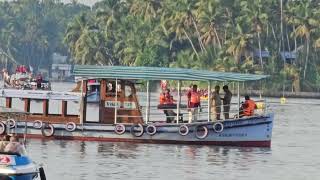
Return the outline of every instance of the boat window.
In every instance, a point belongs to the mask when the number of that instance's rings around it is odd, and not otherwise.
[[[106,93],[107,97],[114,97],[116,93],[115,91],[117,90],[118,97],[122,97],[123,90],[123,86],[122,86],[121,82],[118,82],[118,84],[116,88],[116,83],[114,82],[108,82],[106,88]]]
[[[106,95],[109,97],[115,96],[115,82],[110,82],[108,83],[107,84],[106,91]]]
[[[125,88],[125,97],[130,98],[134,97],[133,96],[133,94],[132,87],[128,85],[126,85]]]

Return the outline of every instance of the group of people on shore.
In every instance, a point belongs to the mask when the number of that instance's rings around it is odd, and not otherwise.
[[[212,121],[217,120],[221,120],[221,112],[222,110],[225,119],[230,119],[229,113],[230,113],[232,94],[227,85],[223,85],[224,96],[220,98],[220,86],[218,85],[214,87],[214,92],[211,93],[210,102],[211,104],[210,109],[211,113],[211,117],[210,117]],[[198,91],[197,85],[192,85],[186,94],[188,99],[187,103],[187,107],[189,112],[189,124],[193,121],[197,121],[198,115],[201,110],[201,97],[203,92]],[[256,109],[256,105],[254,101],[250,99],[250,98],[247,94],[245,97],[245,102],[241,106],[239,110],[240,117],[247,116],[252,116],[254,112],[254,109]],[[160,94],[160,105],[171,105],[176,102],[171,94],[169,89],[167,89]],[[167,109],[163,111],[167,115],[167,122],[172,122],[174,118],[168,118],[170,116],[175,118],[176,114],[173,110]]]

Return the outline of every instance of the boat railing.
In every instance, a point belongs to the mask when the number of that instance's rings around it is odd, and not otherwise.
[[[150,111],[150,122],[156,121],[156,122],[160,121],[164,121],[164,119],[168,118],[172,118],[176,122],[177,117],[183,117],[183,123],[189,120],[191,115],[192,117],[191,111],[195,110],[196,109],[197,113],[197,119],[200,121],[205,121],[205,120],[209,121],[216,120],[215,116],[220,114],[220,120],[233,120],[238,119],[239,115],[239,114],[243,114],[241,108],[238,108],[238,103],[231,103],[230,106],[229,114],[229,118],[226,119],[224,116],[224,107],[230,105],[221,105],[220,108],[221,109],[220,113],[216,112],[213,111],[215,107],[210,107],[210,113],[209,110],[208,104],[202,103],[205,104],[198,108],[191,108],[185,107],[187,108],[179,108],[179,116],[177,116],[176,111],[177,113],[177,108],[158,109],[158,106],[154,105],[150,105],[149,109]],[[259,116],[268,114],[267,113],[267,109],[266,100],[262,99],[258,99],[260,100],[255,100],[256,106],[257,106],[254,112],[254,115],[259,115]],[[124,117],[141,117],[145,119],[147,117],[143,115],[145,115],[146,109],[145,105],[140,107],[141,108],[142,116],[121,116]],[[163,111],[169,111],[174,112],[168,115]],[[241,102],[240,105],[242,104]]]

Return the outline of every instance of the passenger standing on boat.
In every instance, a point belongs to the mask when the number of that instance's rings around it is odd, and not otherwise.
[[[223,86],[223,89],[225,93],[224,97],[222,98],[223,102],[223,107],[224,117],[225,119],[229,119],[229,115],[230,107],[231,103],[232,95],[231,91],[229,90],[227,85]]]
[[[220,120],[221,108],[221,99],[219,94],[220,88],[221,87],[217,85],[216,87],[215,85],[215,90],[212,95],[211,102],[211,120]]]
[[[245,97],[245,101],[242,105],[242,116],[250,116],[254,115],[254,109],[258,108],[257,107],[254,101],[250,99],[249,95],[246,95]]]
[[[36,77],[37,88],[40,89],[41,88],[41,84],[43,79],[41,73],[39,73]]]
[[[187,96],[188,98],[188,108],[190,108],[189,115],[189,123],[191,123],[193,121],[197,121],[197,119],[199,108],[201,108],[200,99],[201,96],[197,90],[197,85],[193,85],[191,91],[189,91]]]

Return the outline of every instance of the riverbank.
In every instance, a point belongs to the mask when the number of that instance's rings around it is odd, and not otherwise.
[[[256,90],[247,90],[242,92],[241,91],[241,95],[243,95],[247,94],[253,96],[260,96],[260,94],[265,97],[280,97],[278,98],[285,96],[283,97],[290,98],[301,98],[316,99],[320,98],[320,93],[318,92],[264,92]]]

